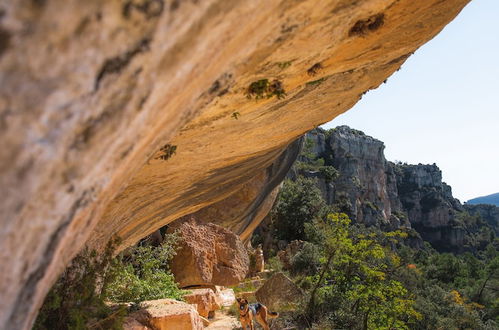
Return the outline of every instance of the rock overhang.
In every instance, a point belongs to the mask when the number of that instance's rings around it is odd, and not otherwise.
[[[311,1],[158,1],[163,5],[141,5],[134,1],[89,2],[50,0],[49,1],[2,3],[0,57],[0,106],[3,147],[0,151],[0,181],[4,198],[0,203],[3,218],[0,287],[3,299],[0,303],[0,327],[29,328],[47,291],[67,262],[85,245],[98,247],[115,233],[122,236],[125,243],[130,244],[179,217],[196,212],[214,213],[206,208],[228,207],[227,198],[253,204],[250,187],[257,178],[261,187],[268,187],[269,171],[288,146],[305,132],[351,108],[367,90],[375,88],[397,69],[417,48],[437,34],[466,4],[469,0],[421,0]],[[248,99],[248,89],[251,83],[266,79],[271,84],[277,80],[286,95],[283,99],[272,93],[270,98]],[[245,218],[233,214],[219,221],[238,230],[243,229],[233,219]],[[176,146],[170,157],[159,158],[165,145]],[[268,197],[253,193],[268,207],[271,188]],[[248,208],[241,207],[240,215],[248,214]],[[277,90],[275,84],[265,92]]]

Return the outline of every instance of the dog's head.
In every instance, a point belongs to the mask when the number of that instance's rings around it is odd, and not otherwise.
[[[244,311],[248,305],[248,301],[246,299],[242,298],[238,298],[236,299],[239,306],[239,310],[242,311]]]

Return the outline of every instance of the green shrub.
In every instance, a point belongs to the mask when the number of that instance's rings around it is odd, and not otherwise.
[[[256,100],[264,98],[270,98],[275,96],[279,99],[284,98],[286,94],[281,81],[276,79],[270,81],[267,79],[260,79],[262,80],[255,81],[250,84],[247,90],[247,98],[251,99],[253,96]]]
[[[279,257],[275,256],[269,259],[268,259],[265,265],[266,268],[270,270],[272,270],[276,272],[279,272],[283,270],[283,266],[281,261],[280,261]]]
[[[112,257],[118,240],[112,240],[107,246],[103,254],[99,255],[94,251],[84,250],[74,259],[49,292],[35,322],[34,329],[82,329],[93,328],[95,324],[104,329],[121,329],[122,319],[127,312],[122,308],[112,308],[105,304],[106,298],[105,292],[100,289],[102,285],[106,285],[108,281],[112,281],[113,272],[107,272],[109,268],[114,268],[116,264]]]
[[[272,212],[273,224],[277,238],[288,241],[297,240],[295,239],[303,240],[305,235],[304,232],[304,223],[311,222],[315,219],[325,217],[328,209],[326,204],[322,197],[321,191],[316,187],[316,180],[300,177],[296,181],[286,180],[280,192],[275,206]]]
[[[136,246],[119,255],[114,270],[113,279],[105,289],[107,295],[111,301],[118,302],[140,302],[140,301],[170,298],[181,300],[183,293],[175,282],[174,277],[168,269],[168,262],[175,254],[175,248],[178,238],[175,234],[168,234],[161,245],[157,247],[149,246]]]
[[[47,296],[35,324],[34,329],[121,329],[122,318],[127,314],[126,308],[112,303],[131,302],[137,303],[141,301],[165,298],[182,299],[183,291],[178,288],[173,276],[168,269],[168,261],[175,253],[175,247],[178,239],[175,234],[165,235],[164,243],[158,247],[148,246],[138,246],[130,248],[117,256],[113,257],[118,241],[113,239],[107,246],[103,253],[98,254],[94,251],[85,250],[75,257],[71,264],[60,277]]]
[[[302,249],[295,255],[291,258],[290,262],[291,266],[290,272],[294,275],[300,274],[307,275],[312,275],[318,272],[320,265],[320,259],[322,255],[320,250],[318,246],[309,242],[304,242]]]

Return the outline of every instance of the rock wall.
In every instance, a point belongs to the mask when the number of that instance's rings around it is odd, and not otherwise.
[[[0,160],[1,213],[0,248],[0,328],[16,329],[29,328],[46,293],[70,259],[85,245],[98,249],[113,235],[122,236],[125,247],[175,219],[201,210],[240,194],[254,184],[271,188],[266,171],[292,142],[305,132],[351,108],[366,90],[375,88],[397,69],[419,47],[434,36],[459,13],[469,0],[372,0],[286,1],[282,0],[234,1],[210,0],[141,0],[79,1],[75,0],[11,1],[1,0],[0,5]],[[262,217],[246,210],[265,209],[273,197],[271,192],[266,197],[256,194],[260,207],[242,208],[241,215],[225,221],[245,237],[253,226],[251,217]],[[245,202],[254,205],[255,201],[247,197]]]
[[[340,126],[327,132],[319,129],[306,134],[305,138],[314,141],[313,153],[316,157],[324,159],[325,165],[333,166],[339,173],[338,177],[330,181],[319,171],[304,171],[304,175],[318,178],[318,186],[328,204],[333,205],[340,211],[346,212],[353,221],[392,230],[403,227],[414,228],[423,239],[442,249],[451,248],[457,249],[463,245],[465,230],[455,225],[456,214],[464,210],[459,201],[452,196],[451,187],[442,182],[442,173],[436,165],[412,165],[388,162],[384,156],[384,143],[347,126]],[[300,161],[308,161],[302,157]]]

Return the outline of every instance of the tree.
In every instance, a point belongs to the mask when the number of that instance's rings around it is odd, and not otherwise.
[[[289,241],[298,239],[302,240],[305,238],[304,231],[304,224],[308,222],[325,217],[328,209],[326,204],[322,197],[321,191],[317,188],[315,180],[310,178],[298,177],[296,181],[285,180],[272,213],[273,225],[277,239]]]
[[[407,329],[409,323],[417,320],[421,316],[413,309],[414,301],[402,284],[393,278],[394,269],[400,266],[400,259],[386,247],[382,246],[377,240],[380,233],[370,233],[353,235],[350,225],[350,219],[344,214],[329,214],[327,220],[322,222],[316,221],[316,228],[321,234],[314,237],[322,237],[319,243],[324,252],[321,269],[318,275],[314,276],[314,284],[311,290],[306,310],[308,319],[312,321],[321,315],[328,314],[333,327],[357,329]]]

